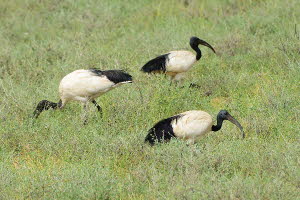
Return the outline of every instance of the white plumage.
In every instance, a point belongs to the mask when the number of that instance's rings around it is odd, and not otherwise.
[[[196,55],[189,51],[170,51],[168,57],[166,61],[166,74],[170,75],[172,79],[172,80],[177,81],[181,80],[184,76],[184,73],[188,71],[193,65],[197,60],[196,59]]]
[[[193,141],[207,133],[211,131],[212,123],[212,117],[207,113],[203,111],[193,110],[189,111],[179,114],[183,116],[178,120],[173,120],[171,124],[175,135],[179,138]]]
[[[133,82],[130,80],[126,80],[128,81],[123,80],[119,83],[115,83],[108,79],[108,77],[104,75],[101,76],[95,75],[95,73],[90,70],[80,69],[82,70],[77,70],[65,76],[61,81],[59,87],[59,92],[62,103],[61,109],[66,103],[72,100],[76,101],[80,101],[84,103],[91,101],[105,93],[118,86],[122,84]]]
[[[128,74],[121,70],[110,70],[102,71],[98,69],[92,69],[84,70],[86,69],[81,69],[72,72],[65,76],[61,81],[59,86],[59,90],[60,102],[56,103],[45,100],[39,102],[34,113],[34,117],[38,117],[41,112],[50,108],[56,109],[57,108],[62,108],[70,101],[80,101],[86,105],[88,102],[92,102],[97,108],[101,112],[102,110],[95,100],[96,98],[118,86],[123,84],[132,82],[132,76]]]
[[[191,144],[192,144],[196,141],[202,136],[211,131],[217,131],[221,129],[224,120],[229,120],[241,129],[244,138],[243,129],[239,122],[232,117],[226,110],[221,110],[217,116],[217,125],[213,125],[213,120],[211,116],[207,112],[196,110],[189,111],[184,112],[166,119],[161,120],[150,129],[146,137],[145,141],[151,143],[149,144],[153,144],[156,142],[160,142],[169,141],[173,137],[186,140]]]
[[[192,37],[190,40],[190,44],[191,48],[195,50],[196,54],[196,55],[193,53],[189,51],[171,51],[166,54],[157,57],[149,61],[143,66],[141,70],[147,73],[165,73],[170,76],[171,76],[172,80],[178,81],[182,79],[184,77],[184,73],[188,71],[194,64],[197,61],[201,58],[202,54],[198,46],[200,44],[201,44],[210,48],[215,52],[215,51],[212,46],[203,40],[200,39],[196,37]]]

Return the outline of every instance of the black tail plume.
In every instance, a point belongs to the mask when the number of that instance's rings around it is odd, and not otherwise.
[[[148,134],[145,139],[145,142],[151,144],[149,145],[154,145],[155,143],[168,142],[172,137],[176,137],[173,131],[172,125],[171,124],[173,120],[176,120],[183,116],[181,115],[177,115],[166,119],[164,119],[155,124],[148,132]]]
[[[47,110],[51,109],[49,108],[56,109],[60,107],[62,103],[61,100],[57,103],[52,102],[47,100],[43,100],[39,102],[33,114],[34,119],[35,118],[39,118],[38,117],[42,111]]]
[[[141,69],[141,71],[148,73],[150,73],[154,71],[160,71],[165,72],[166,70],[166,64],[168,57],[169,54],[166,54],[159,56],[147,62]]]
[[[124,71],[122,70],[106,70],[102,71],[98,69],[94,68],[90,69],[90,71],[98,76],[105,76],[111,81],[115,83],[115,84],[125,82],[132,82],[132,76]]]

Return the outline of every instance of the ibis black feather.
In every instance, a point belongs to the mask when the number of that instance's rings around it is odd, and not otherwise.
[[[178,115],[165,119],[164,119],[155,124],[148,132],[148,134],[145,139],[145,142],[147,142],[153,145],[157,142],[169,141],[172,137],[176,137],[174,133],[173,128],[171,124],[172,121],[175,120],[179,119],[182,115]]]
[[[141,71],[148,73],[150,73],[154,71],[160,71],[165,72],[166,70],[166,64],[168,57],[169,54],[163,54],[165,55],[161,55],[147,62],[141,69]]]
[[[108,79],[116,84],[122,82],[128,82],[132,81],[132,77],[131,75],[127,73],[122,70],[108,70],[102,71],[98,69],[92,68],[93,69],[89,69],[98,76],[106,76]]]

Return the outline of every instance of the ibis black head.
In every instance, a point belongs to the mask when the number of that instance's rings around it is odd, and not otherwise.
[[[196,46],[197,48],[199,44],[209,47],[214,53],[216,53],[214,49],[210,44],[205,41],[200,39],[197,37],[194,36],[190,38],[190,46],[194,49]]]
[[[218,118],[224,120],[229,120],[227,119],[228,115],[230,115],[227,110],[221,110],[218,114]]]
[[[227,110],[222,110],[218,113],[217,118],[218,121],[228,120],[234,124],[241,130],[243,138],[245,137],[244,130],[243,132],[243,127],[241,125],[235,118],[231,116]]]
[[[62,103],[61,99],[58,103],[56,103],[46,100],[43,100],[39,102],[33,114],[33,117],[36,118],[40,115],[41,112],[45,110],[49,110],[50,108],[54,109],[58,109],[57,108],[61,107]]]

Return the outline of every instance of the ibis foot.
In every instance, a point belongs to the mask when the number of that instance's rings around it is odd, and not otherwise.
[[[195,83],[191,83],[189,86],[189,88],[199,88],[197,89],[201,88],[201,86]]]

